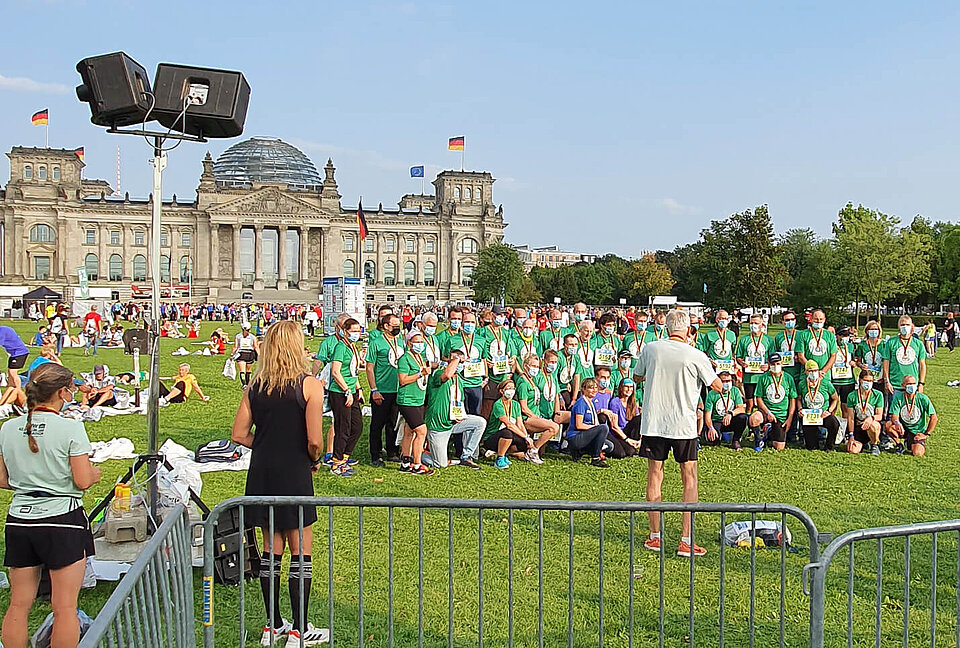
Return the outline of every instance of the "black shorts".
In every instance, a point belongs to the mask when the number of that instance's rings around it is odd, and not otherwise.
[[[247,349],[249,350],[239,350],[237,358],[237,362],[243,362],[248,364],[253,363],[257,361],[257,355],[256,351]]]
[[[846,405],[848,396],[856,389],[856,385],[852,383],[850,384],[833,384],[836,390],[841,404]]]
[[[414,429],[425,425],[425,405],[418,406],[400,405],[398,407],[400,414],[408,426],[412,429]]]
[[[744,395],[745,399],[749,400],[754,398],[756,387],[756,383],[748,383],[744,382],[743,385],[744,391]]]
[[[907,448],[911,448],[915,444],[924,446],[925,448],[927,438],[919,441],[915,439],[916,434],[913,433],[905,429],[904,432],[904,436]]]
[[[696,462],[698,450],[698,439],[673,439],[644,435],[641,440],[639,455],[654,461],[665,461],[668,457],[672,448],[674,458],[677,463]]]
[[[871,442],[869,436],[867,432],[861,429],[862,421],[856,421],[854,427],[852,431],[852,439],[864,445],[869,445]]]
[[[8,363],[8,369],[20,369],[24,367],[26,363],[29,353],[16,356],[10,356]]]
[[[79,508],[62,515],[38,519],[20,518],[7,514],[5,531],[5,549],[4,566],[10,568],[21,568],[41,566],[54,570],[68,566],[95,554],[94,543],[83,508]]]

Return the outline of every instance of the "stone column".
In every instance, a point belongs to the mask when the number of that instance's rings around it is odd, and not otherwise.
[[[109,256],[107,250],[107,242],[110,235],[110,229],[107,225],[101,224],[98,229],[98,281],[104,281],[109,279]]]
[[[423,280],[424,274],[423,267],[424,259],[423,255],[424,241],[424,236],[418,233],[415,237],[416,253],[416,265],[415,286],[423,286]]]
[[[13,260],[12,267],[14,273],[18,276],[25,277],[29,272],[27,257],[23,249],[23,244],[26,240],[25,235],[24,228],[21,223],[17,223],[13,217],[9,217],[8,222],[13,224],[12,228],[12,232],[8,234],[6,243],[11,248],[7,256]]]
[[[126,283],[130,283],[132,275],[132,255],[130,252],[130,243],[129,238],[132,234],[131,228],[125,225],[121,226],[121,236],[123,263],[122,266],[122,281]],[[130,271],[128,274],[128,267]]]
[[[376,235],[375,242],[376,247],[375,266],[375,285],[378,284],[383,285],[383,278],[382,274],[383,268],[383,258],[382,258],[384,243],[384,238],[380,235]]]
[[[286,240],[288,227],[285,225],[280,225],[278,232],[278,289],[287,290],[287,244]]]
[[[169,234],[170,238],[169,242],[170,274],[170,280],[171,284],[180,283],[182,279],[180,275],[180,229],[172,225],[169,230]]]
[[[209,272],[209,278],[213,280],[217,279],[219,275],[219,224],[210,223],[210,249]]]
[[[238,290],[242,288],[242,283],[240,253],[240,238],[241,226],[238,222],[233,225],[233,234],[232,255],[233,259],[232,266],[231,289]]]
[[[254,252],[255,269],[254,282],[254,290],[264,290],[262,242],[263,225],[255,225]]]
[[[309,288],[309,274],[308,270],[309,264],[309,238],[310,228],[307,226],[300,226],[299,231],[299,288],[304,290]]]

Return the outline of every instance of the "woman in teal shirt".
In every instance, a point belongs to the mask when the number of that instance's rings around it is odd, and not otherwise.
[[[405,424],[401,445],[401,462],[400,471],[418,475],[432,475],[434,471],[420,463],[427,432],[425,421],[425,400],[427,383],[431,372],[430,363],[425,355],[426,345],[423,333],[415,327],[406,336],[407,353],[402,354],[397,362],[398,384],[397,403]]]
[[[344,321],[343,328],[346,339],[338,340],[331,355],[331,382],[329,390],[329,402],[334,415],[335,434],[332,473],[337,476],[350,477],[354,474],[353,466],[356,462],[351,460],[350,456],[362,431],[362,420],[361,409],[362,393],[358,386],[357,376],[359,372],[360,356],[358,345],[361,333],[361,324],[355,319],[351,318]]]

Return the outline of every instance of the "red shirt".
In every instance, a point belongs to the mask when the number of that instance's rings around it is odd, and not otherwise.
[[[86,314],[83,319],[85,327],[91,320],[95,322],[96,326],[96,329],[98,333],[101,331],[101,325],[102,317],[98,313],[91,311]]]

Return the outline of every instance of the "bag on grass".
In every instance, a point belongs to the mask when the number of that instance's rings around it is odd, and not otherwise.
[[[31,648],[50,648],[52,636],[54,614],[51,612],[45,619],[31,639]],[[93,624],[93,620],[84,612],[78,609],[77,612],[80,628],[80,638],[82,638],[87,631]]]
[[[222,373],[223,376],[231,380],[235,380],[237,374],[235,361],[232,358],[228,357],[225,362],[224,367]]]
[[[780,547],[782,538],[781,523],[767,520],[756,520],[753,532],[757,541],[757,546],[768,547]],[[728,547],[750,547],[751,541],[751,521],[739,521],[727,524],[723,531],[723,540]],[[788,528],[785,537],[787,546],[792,545],[792,536]]]
[[[235,461],[239,459],[241,455],[238,445],[228,440],[216,440],[200,445],[195,452],[195,461],[198,463],[227,463]]]

